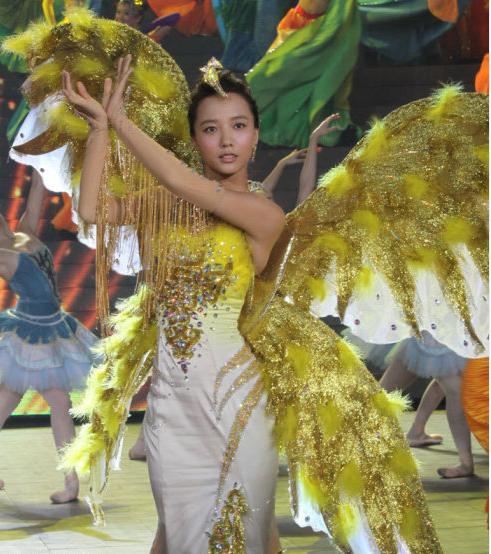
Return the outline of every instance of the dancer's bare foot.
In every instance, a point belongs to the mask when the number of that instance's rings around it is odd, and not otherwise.
[[[79,487],[79,482],[78,478],[75,473],[71,473],[65,476],[65,489],[61,491],[57,491],[50,496],[50,499],[53,504],[62,504],[71,502],[76,501],[78,497]]]
[[[470,477],[474,475],[474,470],[473,466],[468,466],[463,464],[459,464],[458,466],[447,468],[440,468],[436,471],[442,478],[447,479],[461,478]]]
[[[441,444],[443,441],[443,436],[436,434],[427,435],[429,434],[415,435],[410,435],[408,432],[407,439],[410,447],[417,448],[422,448]]]
[[[129,451],[129,459],[135,461],[146,461],[147,458],[146,455],[144,444],[143,442],[137,441]]]

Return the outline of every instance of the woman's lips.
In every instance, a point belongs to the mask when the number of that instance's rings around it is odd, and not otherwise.
[[[220,155],[219,158],[220,159],[222,163],[233,163],[236,161],[237,157],[237,155],[233,154],[222,154],[224,155]]]

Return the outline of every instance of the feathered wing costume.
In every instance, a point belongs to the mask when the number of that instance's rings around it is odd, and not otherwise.
[[[340,549],[348,552],[441,553],[427,509],[416,466],[397,421],[405,401],[382,391],[348,344],[312,315],[310,307],[339,313],[346,320],[352,306],[359,307],[368,294],[382,295],[389,308],[364,305],[360,320],[375,311],[380,325],[395,326],[401,335],[428,329],[433,332],[426,305],[432,301],[424,291],[424,282],[439,287],[442,313],[462,325],[444,335],[449,346],[465,339],[476,354],[484,348],[483,300],[476,297],[476,287],[486,282],[485,198],[487,109],[485,97],[451,90],[401,108],[376,125],[340,166],[328,174],[320,188],[287,218],[287,226],[261,278],[256,278],[243,311],[240,330],[258,360],[270,412],[274,415],[276,444],[289,458],[292,504],[297,522],[332,533]],[[200,265],[200,238],[213,222],[211,216],[165,192],[115,138],[102,189],[97,232],[99,305],[106,305],[105,272],[130,242],[142,268],[138,293],[123,302],[111,321],[113,333],[100,343],[107,360],[93,370],[86,396],[76,413],[90,418],[67,453],[63,464],[91,477],[91,505],[97,521],[102,521],[101,498],[110,466],[117,466],[129,401],[149,372],[157,335],[155,316],[161,290],[176,281],[180,262],[190,257]],[[185,120],[188,93],[182,77],[172,60],[142,35],[113,22],[95,20],[81,11],[69,15],[66,22],[31,38],[26,34],[7,46],[36,60],[34,72],[26,88],[31,102],[40,105],[59,91],[61,67],[69,69],[95,95],[100,94],[104,77],[114,74],[114,60],[130,51],[135,59],[135,71],[127,99],[126,112],[148,133],[198,169]],[[49,151],[67,144],[67,167],[75,176],[82,159],[87,126],[61,102],[58,108],[68,120],[64,126],[56,116],[45,124],[44,134],[16,147],[16,156],[38,165],[46,162]],[[109,192],[121,196],[127,227],[122,231],[106,224],[104,205]],[[232,523],[209,551],[241,552],[233,545],[233,528],[241,518],[227,514]],[[149,77],[162,69],[170,83],[165,98]],[[197,239],[191,248],[181,240],[183,228]],[[102,323],[107,323],[107,313],[102,310]]]

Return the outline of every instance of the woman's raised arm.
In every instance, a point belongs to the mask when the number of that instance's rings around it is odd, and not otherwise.
[[[108,118],[105,109],[110,98],[112,83],[110,79],[105,79],[102,105],[90,96],[82,83],[76,83],[77,91],[73,90],[68,72],[62,72],[63,91],[68,101],[76,107],[87,119],[90,125],[90,131],[87,141],[80,182],[80,196],[78,206],[79,215],[86,223],[95,223],[99,190],[109,145]],[[114,197],[110,197],[108,205],[108,217],[110,223],[120,223],[120,201]]]

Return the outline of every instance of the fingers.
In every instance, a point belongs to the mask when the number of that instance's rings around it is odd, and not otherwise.
[[[62,86],[63,92],[68,99],[70,100],[70,95],[71,97],[74,93],[71,83],[71,79],[69,73],[66,71],[62,71]]]
[[[80,95],[81,96],[86,99],[90,99],[91,98],[85,86],[81,81],[77,81],[76,86],[77,89]]]
[[[118,65],[117,80],[113,95],[117,96],[118,95],[122,96],[127,85],[128,80],[132,72],[131,64],[132,58],[129,53],[126,57],[118,59]]]
[[[104,82],[104,88],[103,90],[102,105],[105,111],[107,107],[108,106],[112,91],[112,79],[108,78],[106,78]]]

